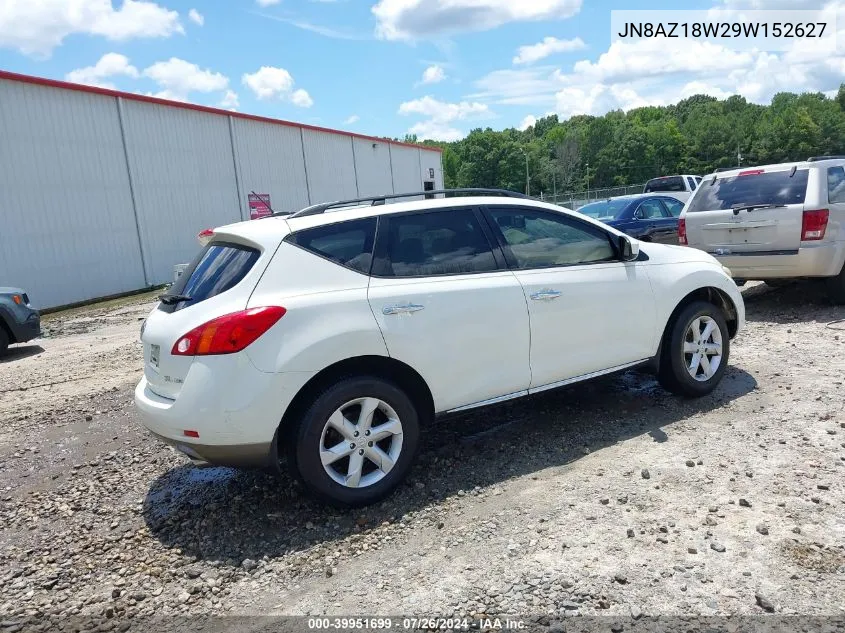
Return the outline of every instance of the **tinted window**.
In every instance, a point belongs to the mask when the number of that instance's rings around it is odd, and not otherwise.
[[[659,200],[656,199],[652,200],[646,200],[639,205],[637,213],[637,217],[643,219],[656,219],[665,217],[662,205]]]
[[[525,269],[600,262],[617,259],[616,254],[606,234],[596,227],[560,215],[527,209],[513,209],[491,208],[490,213],[501,232],[519,268]]]
[[[695,179],[691,177],[688,177],[687,180],[689,184],[691,192],[695,190],[697,186],[697,183]]]
[[[489,243],[472,209],[448,209],[442,211],[393,216],[385,222],[387,226],[384,247],[379,246],[380,256],[377,269],[378,274],[386,276],[411,277],[462,274],[497,270],[497,265]]]
[[[201,302],[229,290],[238,284],[252,268],[260,255],[258,250],[235,244],[212,242],[206,246],[189,266],[175,284],[168,290],[168,294],[188,296],[192,299],[174,304],[160,304],[159,309],[166,312],[172,312]]]
[[[683,209],[684,204],[676,199],[667,197],[661,200],[667,208],[672,217],[679,217]]]
[[[372,252],[377,221],[375,217],[317,227],[301,231],[288,238],[290,242],[321,256],[365,274],[369,274],[372,257]]]
[[[808,176],[808,169],[798,170],[793,175],[791,170],[758,173],[754,172],[747,175],[720,178],[717,174],[714,184],[710,178],[702,184],[691,202],[688,212],[694,212],[712,210],[726,210],[736,207],[752,205],[777,205],[802,204],[805,199]]]
[[[599,220],[612,220],[617,218],[631,203],[630,199],[626,200],[607,200],[588,204],[578,209],[578,212]]]
[[[679,176],[669,177],[659,178],[648,181],[644,189],[644,193],[659,192],[681,192],[686,191],[683,178]]]
[[[828,168],[827,176],[829,201],[831,203],[845,203],[845,168],[840,166]]]

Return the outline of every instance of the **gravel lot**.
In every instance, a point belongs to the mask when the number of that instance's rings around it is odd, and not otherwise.
[[[521,613],[551,631],[564,630],[558,621],[572,615],[610,615],[632,622],[652,616],[791,614],[845,617],[845,332],[825,325],[845,316],[845,309],[831,307],[813,284],[796,284],[774,290],[762,285],[745,288],[749,325],[733,345],[730,370],[713,396],[690,402],[666,394],[649,375],[634,372],[442,421],[425,434],[419,463],[406,486],[383,504],[352,512],[330,510],[306,498],[290,479],[219,468],[200,470],[144,433],[133,419],[132,390],[141,372],[140,319],[151,308],[148,296],[47,317],[47,336],[0,361],[0,633],[71,621],[75,627],[122,630],[147,616],[223,614],[467,615]]]

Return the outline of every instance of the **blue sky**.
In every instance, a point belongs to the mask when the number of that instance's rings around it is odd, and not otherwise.
[[[845,52],[841,43],[836,53],[801,49],[779,52],[735,51],[720,45],[690,42],[669,51],[665,42],[610,42],[610,9],[678,9],[677,1],[619,2],[580,0],[44,0],[4,0],[0,13],[0,69],[109,87],[375,135],[401,136],[413,132],[421,137],[455,140],[475,127],[524,127],[543,115],[602,114],[611,109],[670,103],[701,91],[721,98],[736,92],[761,103],[780,90],[835,92],[845,75]],[[821,8],[842,13],[845,0],[694,0],[683,5],[687,9]]]

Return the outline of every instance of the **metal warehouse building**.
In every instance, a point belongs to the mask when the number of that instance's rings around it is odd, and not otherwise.
[[[174,265],[190,260],[199,248],[196,237],[201,229],[250,219],[250,192],[267,197],[274,211],[293,211],[318,202],[380,194],[442,189],[441,153],[435,149],[217,109],[8,73],[0,70],[0,285],[25,287],[37,308],[46,308],[122,293],[172,281]]]

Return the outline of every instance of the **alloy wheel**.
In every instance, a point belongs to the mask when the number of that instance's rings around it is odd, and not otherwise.
[[[700,382],[705,382],[709,380],[717,373],[722,361],[722,333],[716,321],[707,315],[695,318],[690,323],[684,336],[683,351],[685,365],[691,377]]]

